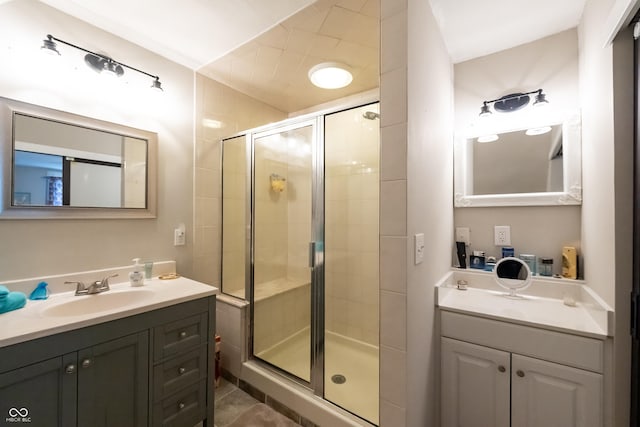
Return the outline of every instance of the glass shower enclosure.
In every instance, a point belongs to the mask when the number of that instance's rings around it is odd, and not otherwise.
[[[376,103],[317,116],[291,120],[246,132],[223,141],[223,242],[222,291],[251,302],[251,355],[313,390],[316,394],[373,423],[378,423],[378,243],[379,136],[378,107]]]

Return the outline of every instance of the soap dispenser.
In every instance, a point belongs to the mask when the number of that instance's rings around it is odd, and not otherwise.
[[[143,267],[140,263],[140,258],[134,258],[133,261],[134,263],[132,271],[129,274],[130,286],[134,287],[143,286],[144,284],[144,278]]]

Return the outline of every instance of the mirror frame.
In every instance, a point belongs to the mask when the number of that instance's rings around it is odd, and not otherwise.
[[[582,204],[581,131],[581,124],[579,112],[567,115],[563,121],[551,121],[548,125],[562,124],[563,138],[563,191],[557,192],[545,192],[475,195],[471,194],[470,189],[472,185],[473,175],[472,155],[470,146],[478,136],[460,132],[456,133],[454,145],[454,207],[485,207],[508,206],[543,206],[566,205],[578,205]],[[523,127],[515,128],[505,128],[497,129],[495,134],[523,130]]]
[[[0,174],[0,220],[5,219],[114,219],[118,218],[127,219],[156,218],[157,202],[157,134],[147,131],[62,111],[56,110],[19,101],[0,97],[0,166],[2,170]],[[145,140],[147,141],[147,169],[146,208],[112,208],[60,206],[56,207],[40,206],[11,206],[13,167],[13,121],[14,113],[19,113],[73,125]]]

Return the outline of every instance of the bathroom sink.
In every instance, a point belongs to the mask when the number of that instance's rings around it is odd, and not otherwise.
[[[150,290],[140,289],[129,289],[120,291],[109,291],[97,294],[91,295],[69,297],[60,302],[53,302],[42,309],[40,313],[44,316],[63,317],[78,316],[103,312],[126,307],[140,302],[153,296],[154,292]]]

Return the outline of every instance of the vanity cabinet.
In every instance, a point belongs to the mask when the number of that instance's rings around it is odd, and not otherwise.
[[[0,348],[0,426],[17,424],[7,419],[8,414],[28,418],[31,426],[87,427],[192,426],[203,420],[209,425],[213,425],[214,386],[213,381],[214,347],[213,336],[215,317],[215,297],[207,297],[112,321]]]
[[[441,410],[442,426],[479,426],[560,427],[573,425],[600,427],[603,423],[603,377],[602,373],[603,343],[596,339],[540,329],[456,313],[442,311],[441,316],[442,335],[441,342]]]
[[[78,426],[106,427],[115,426],[146,426],[148,421],[147,410],[148,384],[148,332],[144,331],[78,351],[77,380],[77,400]]]
[[[203,314],[191,316],[154,328],[154,352],[153,421],[152,426],[192,426],[205,417],[206,411],[207,348],[207,317]]]
[[[0,375],[0,425],[20,425],[23,419],[32,426],[71,426],[76,425],[76,375],[65,375],[65,366],[72,366],[75,373],[76,359],[74,354],[46,360],[4,373]]]
[[[148,334],[143,332],[117,339],[17,369],[0,375],[0,401],[9,406],[5,413],[32,420],[28,424],[47,426],[57,425],[66,426],[74,425],[98,427],[121,426],[143,426],[147,424],[146,399],[148,387]]]

